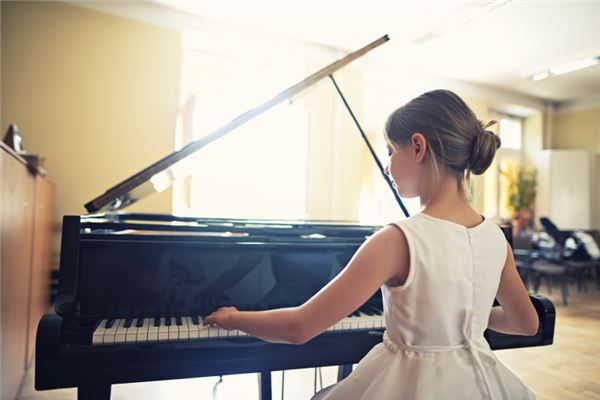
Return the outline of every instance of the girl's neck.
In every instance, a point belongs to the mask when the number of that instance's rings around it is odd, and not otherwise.
[[[447,177],[441,180],[433,196],[429,196],[429,201],[425,199],[425,203],[422,212],[437,218],[448,220],[464,226],[471,227],[477,225],[481,222],[482,218],[479,214],[472,209],[468,202],[466,195],[457,181],[457,180],[451,177]]]

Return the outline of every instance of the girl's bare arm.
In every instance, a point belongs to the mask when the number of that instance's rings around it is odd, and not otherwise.
[[[537,334],[539,322],[537,314],[530,300],[527,292],[516,268],[512,251],[507,243],[508,249],[507,256],[496,297],[501,306],[493,307],[489,318],[488,327],[493,330],[502,333],[522,335],[533,335]]]
[[[224,307],[207,317],[205,323],[218,325],[226,329],[239,329],[252,335],[272,342],[295,343],[300,344],[309,340],[351,313],[367,301],[380,286],[394,277],[407,277],[409,265],[409,254],[405,236],[397,227],[387,226],[376,233],[363,244],[340,274],[305,303],[297,307],[266,311],[252,312],[239,311],[233,307]]]

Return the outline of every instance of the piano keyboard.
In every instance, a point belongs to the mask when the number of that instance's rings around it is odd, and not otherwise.
[[[253,337],[240,330],[227,330],[217,327],[203,326],[201,316],[183,316],[177,317],[110,319],[102,319],[92,334],[92,345],[131,343],[139,343],[163,341],[178,341]],[[383,315],[369,315],[358,312],[351,316],[343,319],[326,330],[326,332],[346,332],[386,328]]]

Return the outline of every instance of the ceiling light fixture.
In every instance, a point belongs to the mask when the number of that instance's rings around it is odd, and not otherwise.
[[[554,76],[561,75],[583,69],[600,63],[600,56],[593,56],[590,57],[569,61],[555,66],[543,71],[541,71],[530,76],[528,78],[534,81],[540,81],[549,77]]]

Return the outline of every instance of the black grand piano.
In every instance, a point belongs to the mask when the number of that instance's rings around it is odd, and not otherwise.
[[[35,385],[37,390],[77,387],[79,399],[109,399],[111,384],[256,372],[260,373],[260,395],[263,400],[271,399],[271,371],[333,365],[341,366],[339,378],[347,376],[352,364],[358,362],[381,338],[385,326],[381,294],[376,293],[356,311],[306,344],[292,345],[268,343],[239,331],[226,331],[202,325],[201,317],[222,306],[234,305],[243,311],[295,306],[303,303],[341,271],[364,240],[379,227],[339,222],[257,220],[178,217],[168,215],[128,214],[116,212],[153,191],[153,177],[171,177],[170,168],[178,162],[247,121],[324,78],[330,77],[365,140],[364,135],[332,75],[338,69],[388,40],[385,36],[319,71],[258,107],[243,114],[225,126],[159,161],[119,184],[85,205],[90,215],[64,217],[62,235],[58,292],[53,313],[45,315],[39,323],[36,342]],[[488,331],[486,337],[493,349],[549,345],[553,339],[555,314],[553,304],[543,297],[531,295],[540,320],[539,332],[533,337],[506,335]],[[366,140],[381,172],[383,168]],[[401,199],[396,198],[406,215]]]

